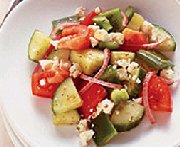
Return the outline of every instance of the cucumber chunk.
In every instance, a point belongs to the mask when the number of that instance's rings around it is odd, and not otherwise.
[[[168,39],[162,43],[162,44],[155,48],[153,48],[157,50],[168,51],[175,51],[176,49],[176,43],[173,37],[168,31],[161,27],[157,25],[155,25],[155,30],[154,28],[152,34],[157,34],[158,40],[161,40],[165,38],[166,37],[168,37]]]
[[[60,85],[55,94],[52,102],[52,111],[55,113],[53,114],[58,114],[72,110],[78,108],[82,105],[82,101],[73,82],[71,78],[70,77],[68,78],[64,81]]]
[[[104,16],[97,16],[93,18],[94,23],[95,23],[101,27],[102,28],[106,30],[107,31],[111,30],[113,28],[112,25],[111,25],[109,20]]]
[[[112,51],[111,54],[111,64],[114,65],[116,64],[116,61],[124,59],[127,60],[133,61],[135,57],[135,53],[130,52],[118,51]]]
[[[42,58],[50,46],[51,43],[50,42],[51,39],[46,35],[40,31],[39,30],[35,30],[30,40],[28,47],[28,55],[29,59],[35,62],[37,62],[42,59]]]
[[[133,16],[135,12],[133,7],[132,6],[128,6],[125,11],[125,15],[126,15],[129,21],[130,21]]]
[[[112,101],[116,104],[114,105],[120,104],[118,103],[122,100],[128,100],[129,98],[129,96],[126,90],[127,89],[119,89],[121,90],[117,89],[115,89],[111,92],[111,96],[110,96]]]
[[[130,98],[136,98],[141,90],[142,88],[142,83],[138,83],[135,81],[139,78],[140,81],[142,82],[142,81],[144,78],[146,74],[146,72],[143,68],[139,67],[141,68],[136,69],[134,76],[136,76],[136,78],[137,79],[133,80],[132,79],[128,81],[126,87],[127,85],[127,91],[129,95]]]
[[[113,137],[117,135],[117,132],[110,120],[108,115],[104,113],[101,113],[100,115],[93,120],[92,119],[92,124],[93,124],[92,128],[95,133],[93,137],[94,141],[97,145],[97,146],[101,146],[107,144]]]
[[[80,119],[80,115],[78,114],[77,110],[69,110],[71,111],[64,112],[57,114],[53,114],[53,121],[54,125],[67,125],[76,124],[78,123]]]
[[[134,13],[133,18],[132,16],[131,20],[127,26],[127,28],[137,31],[139,31],[142,24],[143,24],[144,20],[144,19],[140,14]]]
[[[65,61],[69,60],[70,54],[70,50],[64,49],[57,49],[59,50],[52,51],[48,57],[46,58],[49,60],[53,60],[54,58],[55,57],[56,57],[60,60],[65,60]]]
[[[132,101],[121,101],[115,108],[111,116],[111,121],[114,125],[117,131],[119,132],[123,132],[128,131],[133,128],[137,126],[139,124],[143,117],[144,111],[144,107],[137,103]]]
[[[143,64],[146,64],[144,65],[152,69],[159,70],[164,69],[168,67],[172,67],[174,66],[172,62],[166,57],[160,53],[155,51],[149,51],[141,50],[136,53],[137,60],[140,59],[139,61],[144,61],[143,62],[143,63],[142,66],[144,66]],[[140,63],[141,64],[142,62]]]
[[[104,54],[103,51],[98,50],[94,49],[86,49],[88,50],[78,51],[72,51],[71,50],[70,59],[72,63],[76,63],[80,65],[81,68],[83,73],[88,75],[92,75],[95,72],[102,66],[104,58]]]
[[[105,69],[105,70],[102,75],[101,75],[99,79],[107,82],[114,83],[119,83],[119,79],[117,74],[117,70],[115,69],[110,65]]]

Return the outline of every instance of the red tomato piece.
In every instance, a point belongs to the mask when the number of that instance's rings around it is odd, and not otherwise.
[[[94,12],[96,11],[94,10],[90,12],[89,12],[84,19],[85,20],[80,21],[81,24],[89,26],[87,25],[93,25],[94,24],[93,19],[94,17],[98,16],[98,13]],[[102,11],[101,7],[100,9],[99,7],[100,11],[101,13]]]
[[[59,85],[59,83],[54,83],[50,84],[48,83],[46,78],[49,77],[54,76],[54,73],[53,73],[37,72],[35,73],[33,73],[32,78],[31,85],[32,89],[32,93],[35,95],[46,98],[52,98]]]
[[[59,48],[64,49],[68,49],[81,50],[86,49],[90,47],[90,42],[89,38],[91,34],[92,36],[92,31],[84,25],[75,25],[77,26],[68,27],[63,29],[62,34],[64,36],[66,36],[59,40],[60,41],[58,45]]]
[[[125,44],[135,44],[133,45],[138,44],[147,44],[148,42],[147,43],[147,38],[145,34],[141,32],[132,30],[127,28],[125,30],[124,28],[124,32],[123,30]]]
[[[81,114],[86,118],[90,117],[88,116],[92,114],[92,112],[96,111],[96,108],[99,102],[100,102],[106,97],[107,93],[105,89],[105,87],[104,89],[101,85],[95,84],[93,84],[88,90],[81,95],[82,101],[83,99],[83,104],[81,108],[79,109]]]
[[[148,98],[149,104],[151,109],[155,111],[159,111],[172,112],[172,99],[170,90],[167,83],[161,78],[154,74],[150,80],[149,82],[148,93]]]

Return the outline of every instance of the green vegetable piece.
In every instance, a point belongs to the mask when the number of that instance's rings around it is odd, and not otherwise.
[[[133,61],[135,57],[135,53],[130,52],[118,51],[112,51],[111,54],[111,64],[114,65],[116,64],[116,61],[124,59],[127,60]]]
[[[78,108],[82,105],[82,101],[73,82],[71,78],[70,77],[68,78],[64,81],[60,85],[55,94],[52,102],[52,110],[54,113],[55,114],[60,114],[64,112],[69,112],[67,111],[73,110]]]
[[[144,70],[144,69],[140,67],[141,68],[136,69],[134,73],[136,73],[132,76],[136,76],[135,80],[132,80],[132,79],[127,82],[126,84],[127,88],[127,92],[128,92],[130,98],[136,98],[141,90],[142,88],[142,82],[146,74],[146,70]],[[137,83],[136,80],[139,79],[141,83]]]
[[[77,110],[70,110],[70,111],[57,114],[53,114],[53,121],[54,125],[69,125],[76,124],[78,123],[80,119],[80,115],[78,114]]]
[[[122,89],[118,90],[120,89],[116,89],[112,91],[111,94],[111,99],[115,104],[116,105],[122,100],[128,100],[129,98],[129,96],[126,90],[127,89]]]
[[[142,26],[142,25],[144,21],[144,19],[140,14],[134,13],[133,18],[132,16],[131,20],[127,26],[127,28],[137,31],[139,31],[141,26]]]
[[[158,52],[158,50],[167,51],[175,51],[176,49],[176,44],[175,40],[171,34],[165,29],[157,25],[155,25],[155,29],[153,29],[153,33],[151,34],[156,34],[158,38],[158,40],[166,39],[164,38],[167,37],[169,38],[160,45],[153,49],[156,49]]]
[[[119,80],[117,75],[117,71],[118,70],[114,69],[110,64],[105,70],[102,75],[101,75],[99,79],[107,82],[114,83],[119,83]]]
[[[128,6],[125,11],[125,15],[126,15],[129,21],[130,21],[133,16],[135,12],[133,7],[132,6]]]
[[[111,30],[113,28],[112,25],[111,25],[109,20],[104,16],[97,16],[93,18],[94,23],[95,23],[101,27],[102,28],[106,30],[107,31]]]
[[[122,26],[123,28],[122,23],[122,19],[123,19],[121,14],[121,10],[118,8],[114,8],[116,9],[111,9],[99,14],[101,16],[105,16],[108,20],[109,18],[110,23],[113,27],[113,31],[117,31],[121,30]]]
[[[117,132],[110,120],[108,115],[104,113],[102,113],[93,120],[92,121],[92,125],[93,123],[92,129],[93,129],[95,133],[93,137],[94,141],[97,145],[97,146],[101,146],[107,144],[113,137],[117,135]]]
[[[119,48],[119,44],[115,42],[111,41],[107,42],[100,42],[98,46],[99,49],[103,49],[107,48],[111,50],[117,50]]]
[[[117,131],[119,132],[123,132],[128,131],[137,126],[141,121],[143,117],[144,113],[144,107],[137,103],[133,101],[121,101],[115,108],[111,116],[111,121],[114,125]]]
[[[136,53],[136,57],[140,59],[142,61],[144,61],[144,65],[145,64],[150,68],[157,70],[164,69],[168,67],[172,67],[174,66],[172,62],[166,57],[162,54],[156,51],[149,51],[141,50]]]
[[[69,60],[70,52],[70,50],[66,49],[57,49],[59,50],[52,51],[48,57],[46,58],[49,60],[53,60],[54,58],[55,57],[56,57],[60,60],[67,60],[65,61]]]
[[[42,32],[38,30],[35,30],[30,40],[28,47],[28,55],[29,59],[35,62],[37,62],[42,59],[42,58],[50,46],[51,43],[50,42],[51,38],[50,40],[50,37],[49,37]]]

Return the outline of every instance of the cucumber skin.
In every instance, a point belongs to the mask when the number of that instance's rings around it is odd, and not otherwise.
[[[155,50],[170,51],[176,51],[176,42],[173,36],[171,35],[173,34],[169,34],[171,33],[164,28],[158,25],[154,24],[155,28],[159,31],[164,33],[165,34],[169,36],[167,37],[171,38],[166,41],[164,42],[166,43],[161,43],[163,44],[157,47],[153,49],[155,49]],[[165,44],[167,44],[168,41],[171,45],[170,46]]]
[[[132,6],[128,6],[125,11],[125,15],[127,16],[128,20],[129,22],[133,16],[135,12],[133,7]]]
[[[111,50],[115,50],[119,49],[119,44],[115,42],[110,41],[108,42],[100,42],[98,46],[99,49],[103,49],[107,48]]]
[[[114,126],[118,132],[125,132],[130,130],[134,128],[139,125],[139,124],[143,118],[144,114],[144,107],[139,104],[135,103],[137,102],[129,101],[121,101],[119,105],[117,105],[114,109],[114,113],[112,114],[111,119],[111,120],[114,125]],[[118,110],[119,106],[121,111],[121,107],[123,109],[122,111],[124,110],[121,105],[125,104],[124,105],[124,106],[127,105],[129,104],[127,103],[131,103],[132,106],[135,106],[135,105],[139,107],[139,110],[141,106],[140,114],[141,113],[139,117],[138,116],[138,119],[136,115],[136,120],[135,120],[132,122],[128,120],[127,120],[129,124],[122,123],[118,122],[120,123],[118,125],[117,122],[115,124],[114,119],[113,117],[119,117],[117,116],[121,117],[121,115],[119,115],[113,114],[116,113],[115,111]],[[134,105],[133,104],[134,102]],[[114,115],[116,116],[113,116]],[[132,118],[132,115],[131,116]]]

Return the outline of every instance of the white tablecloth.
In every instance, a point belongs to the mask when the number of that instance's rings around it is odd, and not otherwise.
[[[13,145],[11,140],[10,139],[4,126],[1,114],[0,112],[0,147],[11,147],[15,146]],[[9,7],[10,1],[11,0],[0,0],[0,22],[1,22],[3,18]]]

